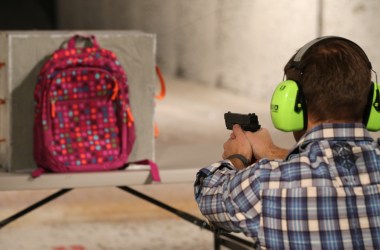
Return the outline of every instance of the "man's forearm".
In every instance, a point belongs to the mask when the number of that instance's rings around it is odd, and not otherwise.
[[[281,148],[275,145],[272,146],[268,153],[268,156],[265,158],[268,158],[270,160],[280,159],[284,160],[287,156],[289,153],[289,149]]]

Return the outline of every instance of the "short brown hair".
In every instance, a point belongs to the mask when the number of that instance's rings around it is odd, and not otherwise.
[[[303,56],[299,66],[295,67],[293,60],[294,56],[289,60],[284,69],[287,79],[296,81],[302,89],[306,100],[307,110],[318,122],[332,120],[353,121],[357,122],[362,121],[369,94],[371,83],[371,65],[365,53],[355,43],[342,39],[327,39],[321,41],[309,48]]]

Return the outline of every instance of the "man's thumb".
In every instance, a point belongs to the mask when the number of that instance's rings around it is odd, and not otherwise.
[[[244,132],[240,125],[236,124],[234,124],[233,127],[233,133],[234,133],[236,137],[240,137],[245,136]]]

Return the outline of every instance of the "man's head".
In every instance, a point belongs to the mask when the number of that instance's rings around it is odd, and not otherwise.
[[[287,79],[296,81],[303,93],[305,99],[308,117],[312,119],[314,123],[333,121],[351,122],[362,122],[364,113],[368,100],[370,89],[372,85],[371,80],[371,64],[363,50],[356,44],[346,39],[334,37],[322,39],[308,48],[298,61],[296,53],[286,65],[284,70]]]

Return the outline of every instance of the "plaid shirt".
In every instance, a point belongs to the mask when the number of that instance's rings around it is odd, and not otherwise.
[[[322,124],[305,134],[284,161],[271,161],[264,159],[242,170],[235,169],[229,160],[221,161],[199,171],[195,184],[195,196],[202,214],[213,224],[229,231],[242,232],[258,241],[262,248],[283,249],[380,249],[380,149],[378,143],[373,140],[362,124]]]

